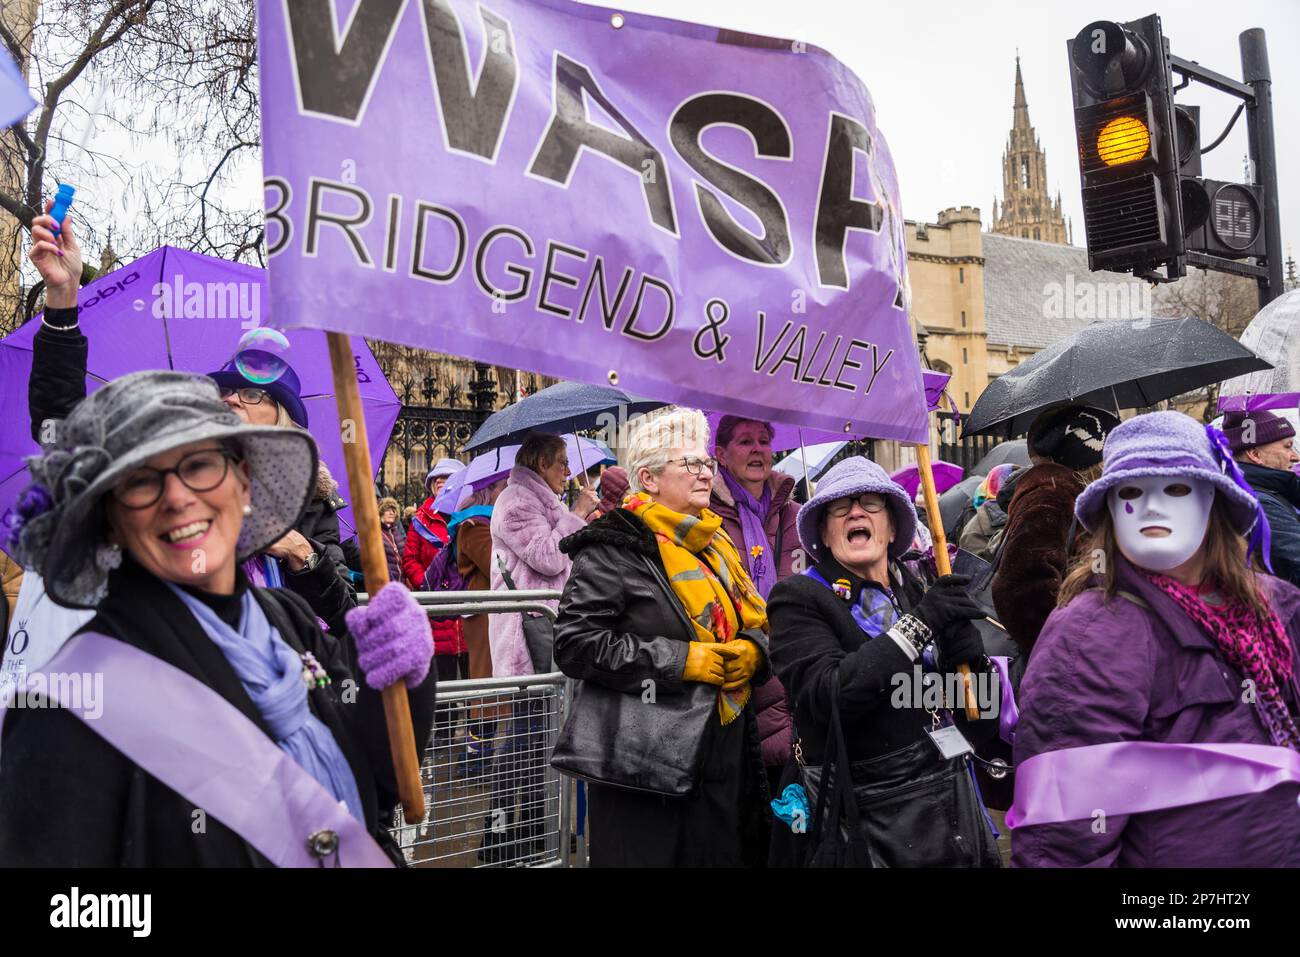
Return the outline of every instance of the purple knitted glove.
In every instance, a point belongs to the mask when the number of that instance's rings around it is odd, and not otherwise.
[[[379,691],[405,677],[408,689],[417,686],[427,676],[434,651],[430,626],[425,613],[405,585],[399,582],[391,582],[379,590],[366,605],[346,612],[346,622],[356,644],[359,664],[368,686]]]

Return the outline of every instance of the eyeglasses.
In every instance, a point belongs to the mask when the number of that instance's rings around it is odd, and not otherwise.
[[[716,474],[717,468],[717,460],[713,457],[701,459],[694,456],[668,460],[668,464],[679,463],[692,475],[699,476],[707,468],[710,473]]]
[[[111,491],[114,497],[124,508],[141,509],[154,505],[161,499],[168,474],[175,474],[188,489],[195,492],[204,492],[214,489],[224,481],[231,461],[237,457],[226,449],[207,449],[192,452],[182,457],[174,468],[161,470],[150,467],[140,467],[130,474]]]
[[[253,387],[244,387],[237,389],[222,387],[219,392],[221,398],[226,399],[233,395],[237,395],[240,402],[245,405],[258,405],[269,395],[265,390]]]
[[[863,493],[855,497],[846,497],[834,500],[827,507],[827,513],[832,517],[840,518],[849,515],[855,503],[861,507],[866,513],[875,514],[881,512],[886,508],[886,504],[876,493]]]

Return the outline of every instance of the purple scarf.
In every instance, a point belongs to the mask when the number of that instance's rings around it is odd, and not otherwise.
[[[765,523],[772,499],[771,487],[766,485],[761,498],[757,499],[724,467],[720,466],[719,470],[736,503],[744,540],[742,551],[752,580],[760,594],[766,599],[777,580],[777,564],[779,557],[772,554],[773,547],[766,534]],[[762,549],[755,555],[755,547]]]

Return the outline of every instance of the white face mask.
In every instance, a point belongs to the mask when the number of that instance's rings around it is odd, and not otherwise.
[[[1128,479],[1109,490],[1107,499],[1121,553],[1133,563],[1150,571],[1162,572],[1176,568],[1194,556],[1203,543],[1214,498],[1214,486],[1203,480],[1153,476]],[[1169,533],[1143,534],[1143,529],[1165,528]]]

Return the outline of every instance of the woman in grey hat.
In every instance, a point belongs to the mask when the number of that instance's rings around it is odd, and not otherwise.
[[[53,434],[52,424],[65,418],[86,395],[87,340],[78,327],[78,299],[81,271],[81,253],[73,232],[73,216],[66,218],[57,237],[48,212],[32,221],[33,245],[28,255],[45,283],[46,306],[34,341],[29,389],[29,407],[33,439],[47,446]],[[341,542],[337,512],[347,505],[323,461],[318,465],[311,498],[299,519],[277,540],[268,542],[260,555],[249,556],[246,570],[258,584],[288,588],[306,599],[317,616],[336,634],[346,630],[344,615],[357,604]],[[246,423],[305,429],[309,423],[296,374],[289,366],[275,382],[257,383],[243,377],[234,358],[224,368],[211,374],[228,406]]]
[[[41,672],[30,674],[3,717],[0,777],[0,864],[51,866],[260,866],[309,862],[378,863],[401,862],[382,824],[395,802],[381,699],[373,691],[401,679],[417,685],[428,672],[432,648],[423,614],[402,584],[392,583],[347,617],[350,635],[327,638],[304,599],[286,590],[252,587],[239,564],[293,527],[310,498],[318,456],[310,436],[301,430],[248,426],[220,402],[211,379],[180,373],[142,371],[111,382],[80,403],[60,428],[60,447],[28,461],[34,482],[23,495],[12,541],[22,562],[38,570],[53,601],[97,612]],[[421,739],[430,725],[431,702],[417,693],[414,722]]]
[[[972,621],[983,614],[965,592],[964,576],[943,576],[927,591],[898,561],[913,540],[917,517],[909,495],[872,461],[853,456],[828,471],[798,515],[799,538],[815,566],[776,583],[769,600],[772,664],[791,701],[797,761],[787,768],[773,806],[788,826],[774,825],[772,863],[801,867],[842,821],[836,808],[821,824],[815,818],[822,764],[834,760],[833,715],[838,712],[860,819],[859,830],[874,866],[998,866],[997,850],[963,754],[996,734],[995,707],[988,694],[990,665]],[[968,723],[955,693],[944,702],[940,691],[956,691],[955,669],[969,664],[981,699],[983,719]],[[787,789],[798,780],[808,807],[799,807],[800,792]]]

